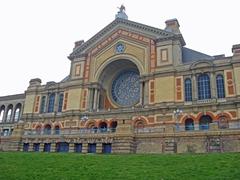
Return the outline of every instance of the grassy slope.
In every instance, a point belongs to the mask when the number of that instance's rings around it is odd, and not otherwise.
[[[64,154],[50,153],[52,154],[40,153],[4,153],[0,153],[0,180],[23,179],[23,180],[34,179],[90,179],[94,180],[99,179],[135,179],[139,180],[144,179],[148,180],[161,179],[240,179],[240,153],[213,154],[185,155],[87,155],[68,153]]]

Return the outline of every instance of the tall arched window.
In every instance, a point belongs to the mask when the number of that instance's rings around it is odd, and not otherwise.
[[[61,94],[63,93],[59,94],[58,105],[58,112],[62,112],[63,100],[63,94]]]
[[[11,120],[13,109],[13,105],[9,105],[7,109],[7,113],[6,122],[10,122]]]
[[[4,122],[3,121],[5,109],[5,108],[4,104],[2,107],[1,105],[0,112],[0,123]]]
[[[59,135],[60,133],[60,127],[57,125],[56,127],[55,125],[54,134]]]
[[[210,81],[209,76],[206,74],[201,74],[203,75],[199,75],[198,78],[198,99],[201,100],[206,99],[210,99],[211,97]]]
[[[45,112],[46,102],[46,96],[42,96],[41,99],[40,113],[44,113]]]
[[[192,85],[190,77],[189,79],[188,77],[185,81],[185,101],[192,101]]]
[[[17,104],[14,114],[14,120],[15,122],[19,121],[20,117],[21,105],[22,104]]]
[[[219,76],[218,74],[216,78],[217,92],[217,97],[220,98],[225,98],[224,84],[224,80],[223,75],[219,74]]]
[[[48,112],[53,112],[54,110],[55,94],[56,93],[53,93],[49,95],[48,108]]]

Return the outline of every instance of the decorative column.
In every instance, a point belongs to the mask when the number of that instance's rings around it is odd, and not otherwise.
[[[94,88],[94,97],[93,106],[93,110],[96,110],[98,106],[99,92],[100,91],[96,88]]]
[[[91,88],[89,88],[89,98],[87,108],[90,112],[91,111],[93,107],[93,97],[94,93],[93,95],[93,89]]]
[[[198,100],[198,93],[197,86],[196,75],[194,72],[192,79],[192,86],[193,100],[194,101]]]
[[[143,91],[144,89],[143,96],[144,96],[143,100],[144,100],[143,104],[145,105],[149,104],[149,80],[146,80],[144,83],[144,87]]]
[[[211,73],[210,76],[210,81],[211,93],[211,97],[212,99],[216,98],[216,83],[215,74]]]
[[[140,81],[140,105],[144,105],[144,81]]]

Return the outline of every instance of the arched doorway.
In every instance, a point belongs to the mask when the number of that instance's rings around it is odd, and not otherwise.
[[[56,152],[68,152],[69,150],[69,143],[65,142],[59,142],[57,143],[56,144]]]
[[[200,118],[199,123],[199,129],[202,130],[208,130],[209,128],[209,124],[212,123],[212,118],[208,115],[204,115]]]
[[[194,130],[194,123],[193,119],[189,118],[185,120],[185,130],[187,131]]]

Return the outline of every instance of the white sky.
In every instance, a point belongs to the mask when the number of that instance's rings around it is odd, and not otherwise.
[[[27,89],[30,79],[35,78],[41,78],[44,85],[47,81],[59,81],[69,74],[70,66],[70,61],[66,58],[71,52],[75,41],[83,39],[86,41],[107,25],[113,21],[120,5],[124,4],[126,8],[126,12],[130,20],[156,27],[161,29],[165,28],[165,21],[168,19],[177,18],[180,24],[180,29],[186,41],[186,47],[211,55],[224,54],[228,56],[232,55],[231,51],[232,45],[240,43],[240,2],[237,0],[169,0],[146,0],[90,0],[84,1],[76,0],[0,0],[0,75],[1,79],[0,90],[0,96],[22,93]]]

